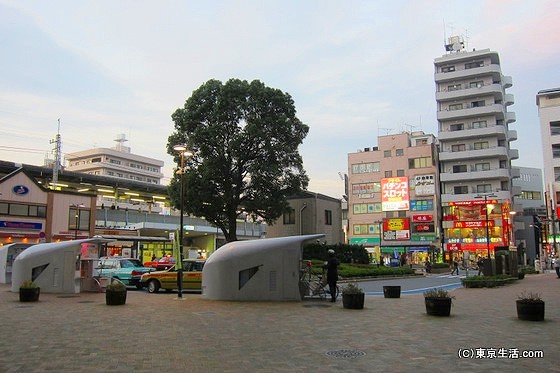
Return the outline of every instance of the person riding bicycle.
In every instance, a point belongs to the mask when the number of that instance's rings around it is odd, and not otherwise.
[[[338,277],[338,267],[340,263],[338,259],[336,258],[334,250],[330,249],[328,251],[328,259],[326,263],[327,277],[327,282],[329,286],[329,290],[331,295],[331,302],[336,302],[336,288]]]

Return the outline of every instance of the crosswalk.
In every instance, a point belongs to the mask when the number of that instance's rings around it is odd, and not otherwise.
[[[436,277],[441,278],[459,278],[459,279],[467,277],[466,274],[455,275],[447,274],[442,274],[444,275],[439,275]]]

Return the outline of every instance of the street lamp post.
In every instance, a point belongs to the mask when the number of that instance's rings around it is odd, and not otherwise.
[[[489,222],[489,218],[487,202],[488,201],[488,197],[492,197],[493,198],[497,197],[495,194],[491,193],[481,193],[477,195],[473,198],[484,198],[485,217],[486,235],[487,258],[490,259],[490,241]]]
[[[181,162],[180,169],[176,171],[180,176],[180,219],[179,242],[179,256],[176,260],[177,272],[178,298],[182,300],[183,284],[183,270],[182,266],[183,256],[183,231],[184,223],[183,219],[184,213],[184,181],[185,163],[184,165],[185,156],[189,156],[193,154],[187,150],[187,146],[183,144],[174,145],[173,149],[178,152],[180,152],[181,158]]]
[[[77,240],[79,227],[79,217],[80,213],[79,212],[81,207],[84,207],[84,206],[85,205],[76,203],[69,206],[72,207],[75,209],[75,227],[74,232],[75,230],[74,236],[74,240]]]

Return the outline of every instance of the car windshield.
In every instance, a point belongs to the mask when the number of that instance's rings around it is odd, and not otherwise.
[[[128,259],[126,260],[122,260],[121,263],[121,267],[124,268],[140,267],[142,266],[140,262],[140,261],[132,259]]]

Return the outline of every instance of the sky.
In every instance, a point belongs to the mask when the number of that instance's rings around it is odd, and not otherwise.
[[[53,158],[54,140],[59,130],[63,155],[96,147],[114,147],[118,136],[124,133],[132,153],[165,161],[163,184],[173,175],[173,158],[166,153],[167,138],[174,130],[171,114],[191,96],[192,92],[212,78],[225,82],[231,78],[260,82],[290,94],[294,101],[298,118],[311,128],[300,149],[310,181],[308,190],[337,198],[344,194],[343,174],[348,173],[347,155],[365,147],[377,146],[377,136],[419,130],[437,135],[434,71],[433,60],[445,54],[444,43],[448,36],[463,35],[468,49],[489,49],[499,53],[502,73],[513,78],[513,86],[506,91],[514,95],[515,103],[507,109],[516,113],[517,120],[509,129],[517,130],[518,138],[511,147],[519,149],[519,159],[513,162],[514,166],[542,168],[542,158],[536,95],[540,90],[560,87],[560,2],[556,0],[523,0],[455,1],[417,0],[405,1],[307,0],[220,1],[64,0],[0,0],[0,160],[43,166],[45,155]]]

